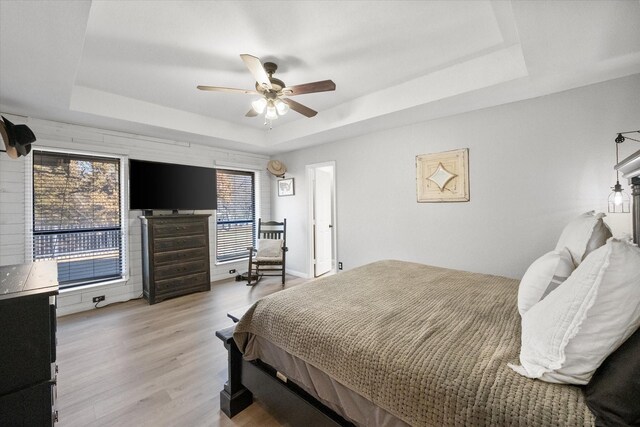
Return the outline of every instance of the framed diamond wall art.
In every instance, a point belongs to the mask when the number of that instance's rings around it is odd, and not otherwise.
[[[416,155],[417,194],[417,202],[462,202],[470,200],[469,187],[468,164],[468,148],[450,151],[430,154]]]

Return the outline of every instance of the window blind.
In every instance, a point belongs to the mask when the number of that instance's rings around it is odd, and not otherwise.
[[[62,288],[123,277],[123,239],[121,221],[120,159],[38,151],[33,152],[33,260],[54,259],[58,261],[58,280]]]
[[[242,259],[248,257],[247,248],[254,245],[255,225],[255,178],[252,172],[217,169],[216,173],[217,181],[216,241],[216,262],[222,262]]]

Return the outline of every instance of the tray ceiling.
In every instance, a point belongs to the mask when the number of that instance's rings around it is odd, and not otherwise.
[[[6,112],[261,153],[275,153],[396,126],[538,96],[640,72],[640,1],[542,2],[466,1],[456,2],[374,1],[214,2],[192,1],[92,1],[20,2],[0,1],[0,108]],[[295,100],[320,112],[311,120],[293,112],[275,121],[270,131],[261,117],[244,117],[254,96],[196,91],[197,84],[253,89],[254,80],[240,59],[240,53],[249,53],[279,65],[276,76],[291,85],[326,79],[336,82],[337,91],[296,96]]]

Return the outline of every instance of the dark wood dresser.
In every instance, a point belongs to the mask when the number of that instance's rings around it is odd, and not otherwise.
[[[56,361],[56,297],[58,293],[57,268],[55,260],[0,267],[0,426],[51,426],[57,421],[56,396],[57,366]]]
[[[210,291],[209,231],[208,222],[210,214],[188,215],[142,216],[142,233],[143,293],[144,297],[151,305],[166,299],[200,291]]]

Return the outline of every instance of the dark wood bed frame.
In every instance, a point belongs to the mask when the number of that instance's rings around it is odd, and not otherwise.
[[[633,242],[640,245],[640,151],[638,151],[621,161],[615,166],[616,170],[622,173],[622,177],[628,179],[631,188],[633,209],[632,211],[633,233]]]
[[[308,425],[321,427],[354,426],[293,383],[284,381],[278,377],[274,368],[260,361],[251,362],[244,360],[241,353],[233,339],[234,326],[216,332],[216,336],[222,340],[228,351],[228,380],[220,394],[220,408],[230,419],[253,403],[254,395],[269,407],[270,411],[277,419],[286,421],[292,425]]]
[[[232,336],[234,328],[233,326],[215,333],[222,340],[228,351],[228,380],[220,394],[220,406],[222,411],[231,418],[253,403],[254,395],[266,404],[274,416],[293,425],[336,426],[349,426],[353,425],[294,384],[279,379],[274,368],[259,361],[255,362],[245,361]],[[640,150],[617,165],[616,169],[623,173],[623,177],[629,179],[632,191],[633,213],[633,239],[637,245],[640,241]]]

